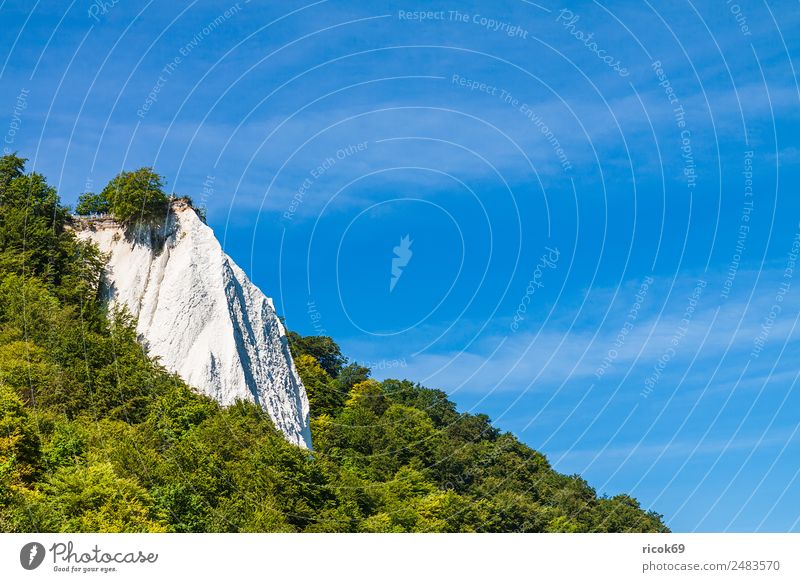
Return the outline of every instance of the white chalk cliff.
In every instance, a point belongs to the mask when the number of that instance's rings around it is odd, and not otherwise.
[[[164,366],[204,393],[226,406],[238,399],[252,400],[262,406],[289,441],[310,448],[309,407],[306,392],[291,357],[284,328],[277,316],[271,299],[264,295],[222,249],[213,232],[184,201],[175,201],[165,227],[140,226],[127,234],[116,221],[105,219],[76,220],[75,228],[79,237],[92,240],[108,257],[105,286],[109,301],[125,305],[137,319],[137,330],[150,355],[158,357]]]

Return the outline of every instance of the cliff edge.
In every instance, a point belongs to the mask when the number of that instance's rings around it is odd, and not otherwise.
[[[125,305],[137,319],[137,330],[150,355],[158,357],[164,366],[201,391],[225,405],[244,398],[262,406],[290,442],[310,449],[309,406],[305,389],[293,363],[284,328],[277,316],[271,299],[265,296],[222,249],[211,228],[204,223],[186,200],[172,202],[164,224],[124,227],[112,219],[104,217],[76,218],[72,223],[78,237],[91,240],[109,257],[105,274],[104,289],[110,303]]]

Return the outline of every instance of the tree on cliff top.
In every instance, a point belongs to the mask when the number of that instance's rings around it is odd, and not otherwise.
[[[146,167],[130,172],[122,172],[112,179],[100,194],[85,194],[80,197],[76,212],[83,215],[95,213],[110,212],[116,219],[124,224],[129,224],[139,221],[148,221],[158,218],[166,212],[166,207],[169,197],[164,191],[162,178],[151,168]]]
[[[75,213],[82,216],[97,214],[105,214],[110,212],[110,202],[101,194],[87,192],[80,195],[78,202],[75,209]]]

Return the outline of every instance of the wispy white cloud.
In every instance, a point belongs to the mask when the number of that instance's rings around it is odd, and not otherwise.
[[[782,314],[772,322],[766,335],[766,347],[758,357],[750,357],[774,302],[775,292],[783,274],[782,270],[762,271],[756,293],[748,297],[759,274],[752,271],[738,273],[736,284],[738,291],[726,301],[719,296],[721,273],[706,277],[707,284],[686,321],[699,276],[683,276],[676,279],[669,300],[664,296],[674,281],[656,278],[643,302],[641,312],[620,341],[619,333],[625,329],[639,283],[627,284],[611,303],[615,290],[605,289],[591,292],[582,308],[572,304],[557,308],[557,316],[546,322],[529,322],[531,330],[512,334],[505,320],[497,320],[489,333],[479,337],[464,349],[431,350],[413,357],[413,341],[403,338],[402,354],[409,366],[402,373],[425,383],[452,391],[474,392],[547,390],[572,380],[582,380],[584,384],[621,382],[627,376],[643,383],[661,357],[669,361],[661,374],[675,378],[687,374],[693,381],[705,383],[711,371],[725,357],[727,362],[720,373],[724,378],[731,369],[739,369],[748,358],[752,360],[751,376],[746,377],[746,383],[756,383],[764,368],[772,364],[783,344],[800,341],[800,329],[795,328],[795,317],[800,308],[800,297],[790,293],[784,301]],[[771,376],[772,381],[787,380],[789,372],[779,367]],[[348,346],[358,352],[361,347],[368,353],[369,345],[356,343]]]

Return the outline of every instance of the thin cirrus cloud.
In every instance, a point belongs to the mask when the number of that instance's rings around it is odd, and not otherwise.
[[[741,293],[721,301],[718,294],[719,274],[709,280],[686,324],[684,320],[698,278],[681,276],[676,282],[670,301],[663,305],[663,294],[671,284],[668,280],[656,280],[633,326],[620,343],[618,337],[626,321],[630,306],[623,305],[627,297],[633,304],[633,291],[630,286],[612,306],[608,305],[613,290],[594,291],[579,317],[561,318],[557,315],[549,322],[529,324],[536,330],[516,333],[508,332],[510,320],[498,319],[490,332],[480,336],[464,349],[437,349],[436,345],[420,355],[413,355],[413,346],[392,353],[408,365],[401,373],[451,392],[465,391],[479,393],[554,390],[562,383],[579,380],[585,383],[610,383],[635,379],[641,382],[652,372],[654,364],[674,345],[675,351],[664,374],[676,381],[687,371],[686,385],[704,381],[723,358],[727,359],[723,375],[753,351],[774,303],[774,293],[784,271],[776,269],[760,273],[759,291],[751,299]],[[783,303],[783,316],[769,323],[765,348],[754,361],[753,368],[774,363],[781,348],[787,344],[795,345],[800,335],[792,315],[800,308],[800,301],[790,296]],[[743,270],[737,274],[737,283],[747,290],[759,273]],[[783,360],[772,374],[774,380],[786,378],[784,368],[791,364]],[[375,354],[366,353],[363,360],[375,360]],[[379,371],[380,376],[391,375],[395,370]],[[606,321],[597,329],[596,324],[604,317]],[[603,368],[604,357],[611,363]],[[363,346],[353,343],[354,351]],[[755,383],[749,376],[744,382]],[[427,330],[422,337],[432,337]],[[463,336],[459,341],[471,343]]]

